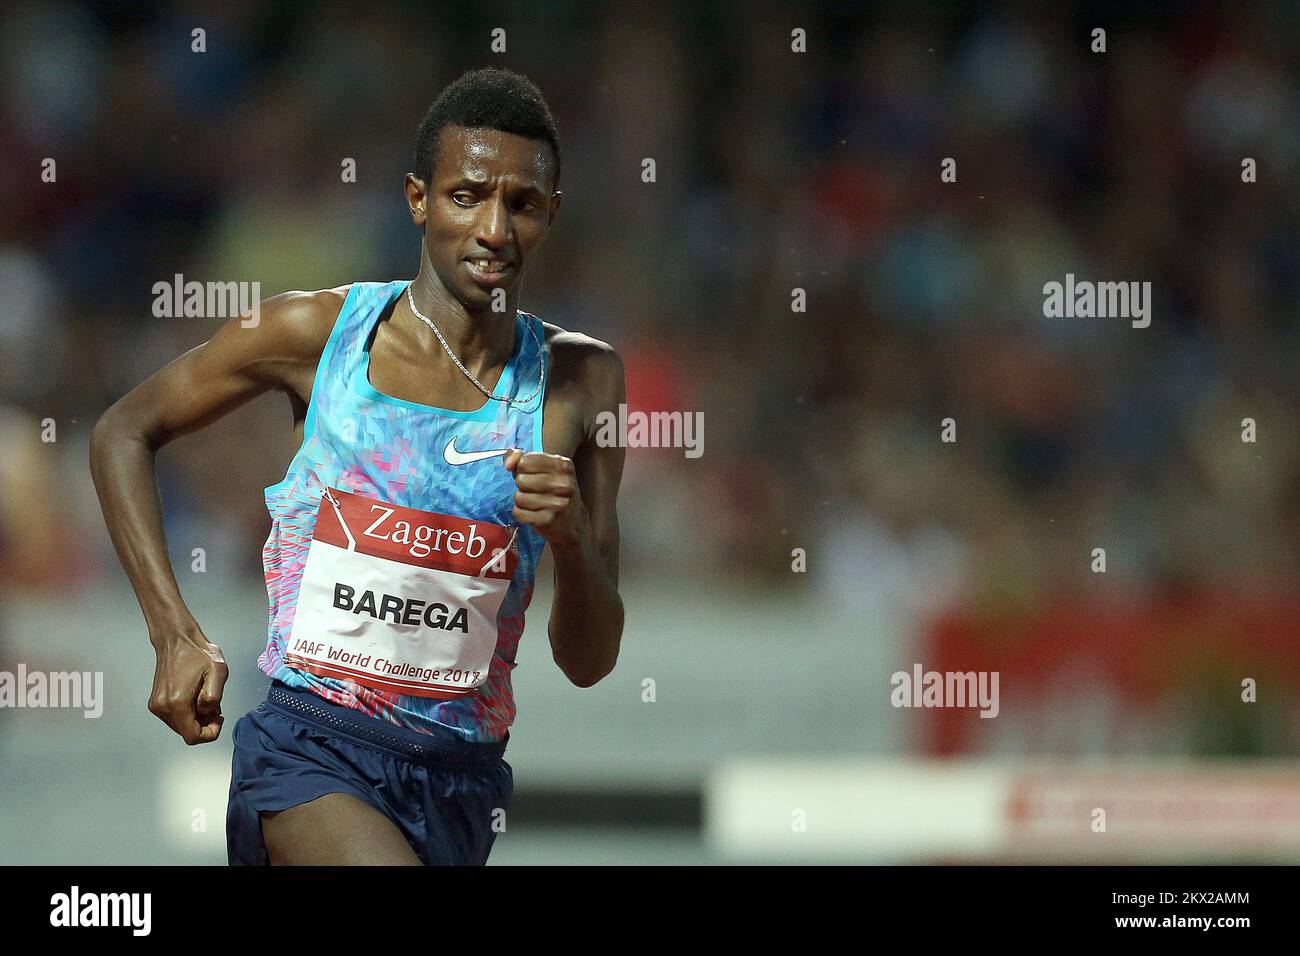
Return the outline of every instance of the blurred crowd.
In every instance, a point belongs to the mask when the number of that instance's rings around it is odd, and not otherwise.
[[[1096,592],[1092,549],[1107,550],[1107,587],[1136,593],[1186,589],[1292,590],[1300,568],[1300,444],[1297,433],[1300,290],[1300,21],[1294,6],[1222,4],[1140,19],[1115,3],[1090,13],[1012,3],[975,11],[831,4],[536,4],[108,4],[8,3],[0,17],[0,398],[5,496],[0,541],[7,583],[46,589],[119,576],[86,469],[88,430],[107,406],[167,361],[211,336],[220,320],[153,317],[152,286],[162,280],[260,281],[263,295],[414,275],[419,245],[400,192],[420,117],[442,86],[472,66],[509,65],[537,81],[560,123],[565,206],[525,286],[522,308],[611,342],[624,355],[632,408],[704,412],[704,456],[688,459],[680,449],[632,450],[620,503],[626,575],[717,574],[768,587],[821,587],[931,606],[954,598],[1030,600],[1050,592]],[[206,546],[211,571],[255,580],[268,523],[259,489],[278,480],[293,450],[289,405],[277,394],[161,452],[159,478],[174,550]],[[1043,316],[1043,286],[1070,273],[1082,279],[1152,282],[1152,323]],[[791,574],[792,548],[808,552],[808,575]],[[506,29],[507,53],[489,51],[493,28]],[[807,30],[807,53],[791,52],[792,29]],[[956,159],[956,182],[941,182],[943,159]],[[793,289],[806,291],[807,311],[791,311]],[[357,182],[343,182],[341,163],[356,160]],[[641,181],[644,158],[655,159],[656,181]],[[1246,157],[1256,161],[1257,182],[1242,182]],[[1106,28],[1105,53],[1093,52],[1095,27]],[[1244,418],[1256,422],[1257,441],[1242,441]],[[941,442],[944,419],[954,420],[956,441]],[[45,158],[55,159],[55,182],[41,180]]]

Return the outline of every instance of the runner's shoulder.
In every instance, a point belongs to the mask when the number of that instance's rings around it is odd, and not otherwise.
[[[584,435],[589,437],[594,431],[598,414],[616,410],[619,403],[625,400],[625,380],[623,360],[613,346],[597,338],[543,321],[545,342],[551,354],[548,393],[553,396],[562,395],[578,409]]]
[[[552,374],[555,379],[566,382],[583,382],[595,385],[608,385],[616,380],[621,383],[624,372],[622,360],[615,348],[606,342],[581,332],[567,330],[557,325],[542,320],[545,342],[551,353]]]
[[[266,347],[274,350],[284,357],[314,361],[320,357],[338,318],[351,286],[346,285],[330,289],[310,291],[287,291],[263,300],[260,305],[259,324],[263,333],[262,339]]]

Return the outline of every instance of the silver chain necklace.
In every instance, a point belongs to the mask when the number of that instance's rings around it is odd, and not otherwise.
[[[421,320],[432,329],[445,351],[460,371],[482,392],[491,400],[503,401],[511,405],[528,405],[543,389],[545,374],[545,362],[542,356],[542,344],[530,322],[526,323],[529,332],[537,343],[539,362],[539,382],[537,387],[527,399],[516,399],[496,396],[474,377],[456,356],[434,323],[419,311],[414,302],[412,291],[413,283],[409,283],[406,290],[408,302],[415,316]]]

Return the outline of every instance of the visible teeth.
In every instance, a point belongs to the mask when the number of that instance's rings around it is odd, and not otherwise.
[[[501,271],[504,267],[504,263],[498,260],[479,259],[472,260],[477,267],[484,271],[491,272]]]

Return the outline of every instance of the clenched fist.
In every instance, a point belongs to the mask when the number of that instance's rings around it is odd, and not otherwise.
[[[503,466],[514,475],[517,488],[514,498],[513,517],[522,524],[530,525],[555,549],[579,544],[587,528],[588,517],[580,495],[573,461],[565,456],[545,453],[526,453],[519,449],[511,449],[503,459]]]
[[[222,695],[229,672],[220,647],[197,633],[191,634],[167,635],[167,640],[154,639],[156,655],[155,675],[148,710],[169,726],[190,745],[212,742],[219,737],[224,720],[221,710]]]

